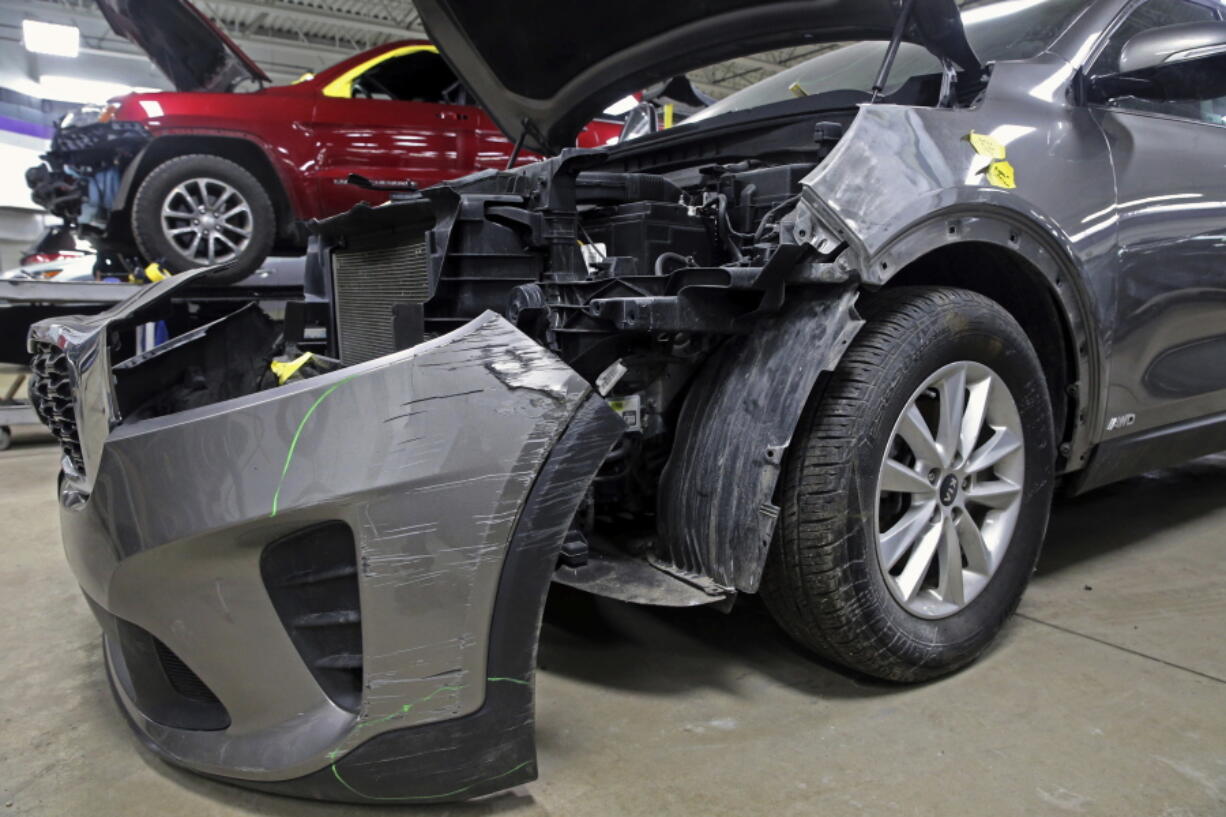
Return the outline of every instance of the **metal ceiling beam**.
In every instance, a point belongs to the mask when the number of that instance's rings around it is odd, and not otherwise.
[[[90,0],[4,0],[1,10],[56,22],[80,23],[88,22],[101,27],[109,34],[110,30],[96,5]],[[222,19],[222,26],[241,48],[249,45],[302,50],[303,58],[299,67],[304,70],[315,67],[318,60],[309,57],[318,57],[321,52],[339,58],[351,56],[360,47],[348,47],[306,39],[300,35],[287,35],[271,36],[266,33],[244,32]],[[95,37],[83,30],[83,40],[93,41],[90,46],[107,53],[114,43],[117,57],[138,53],[127,40],[111,36]]]
[[[91,0],[83,3],[78,0],[5,0],[0,9],[55,21],[75,22],[85,19],[106,25],[104,18]],[[294,32],[287,36],[271,36],[267,34],[246,34],[223,15],[216,15],[223,27],[241,46],[245,42],[269,45],[298,47],[313,50],[320,47],[348,56],[361,48],[347,48],[322,44],[316,38],[306,39],[302,32]],[[237,2],[233,0],[205,0],[198,5],[207,12],[212,5],[235,7],[244,5],[254,7],[249,3]],[[386,36],[393,33],[384,25],[376,29]],[[331,40],[344,39],[330,34],[327,39]],[[298,15],[289,15],[293,19],[298,19]],[[269,8],[260,3],[260,8]],[[264,27],[265,32],[272,30]]]
[[[702,81],[691,79],[691,83],[696,87],[717,98],[722,98],[729,95],[739,89],[721,85],[718,85]]]
[[[101,14],[93,3],[86,5],[65,0],[6,0],[3,4],[3,10],[41,17],[48,19],[76,19],[82,17],[86,17],[98,20],[103,20]]]
[[[732,61],[741,64],[771,71],[776,72],[786,67],[784,64],[763,59],[757,56],[736,57]]]
[[[352,12],[352,3],[342,4],[341,0],[323,0],[310,6],[285,0],[195,0],[200,8],[213,17],[241,47],[268,47],[296,51],[290,61],[300,65],[269,65],[269,69],[289,75],[297,68],[316,70],[321,57],[342,57],[386,41],[407,37],[425,37],[415,7],[404,0],[368,0],[369,15]],[[691,74],[698,88],[722,97],[742,88],[753,80],[779,71],[836,45],[831,44],[807,49],[782,50],[738,58]],[[92,0],[4,0],[4,9],[41,18],[74,22],[84,19],[106,25]],[[124,40],[86,36],[90,52],[135,59],[144,57]],[[257,12],[251,20],[239,21],[237,11]]]
[[[268,12],[280,18],[311,24],[340,27],[385,35],[392,34],[425,37],[424,32],[403,28],[402,23],[394,19],[380,19],[339,11],[335,12],[311,9],[303,6],[285,3],[280,0],[208,0],[208,4],[216,8],[227,8]]]
[[[266,24],[245,26],[219,15],[212,15],[216,24],[231,37],[240,48],[253,44],[298,49],[312,56],[317,56],[322,51],[346,57],[371,47],[375,44],[372,40],[354,38],[337,33],[314,35],[299,29],[280,29],[270,27]],[[210,6],[202,4],[202,9],[209,10]]]
[[[786,52],[769,52],[775,59],[766,58],[762,55],[756,55],[733,58],[730,62],[767,70],[773,73],[786,69],[826,51],[839,47],[841,43],[827,43],[807,50],[793,49],[791,53],[786,56],[778,56]]]

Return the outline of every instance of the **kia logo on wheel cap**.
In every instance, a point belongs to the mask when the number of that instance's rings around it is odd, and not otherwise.
[[[959,483],[958,477],[953,474],[948,474],[942,481],[940,485],[939,497],[943,505],[948,506],[952,504],[956,498],[958,493]]]

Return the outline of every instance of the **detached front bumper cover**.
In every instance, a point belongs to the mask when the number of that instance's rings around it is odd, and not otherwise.
[[[204,774],[271,791],[330,800],[430,802],[479,796],[534,779],[533,674],[541,610],[562,540],[593,475],[624,425],[575,372],[491,312],[451,333],[397,354],[300,382],[161,417],[125,423],[117,414],[106,335],[137,320],[192,275],[155,285],[100,316],[48,320],[32,328],[31,345],[50,344],[63,353],[81,456],[66,457],[60,492],[63,539],[70,563],[106,634],[107,666],[117,699],[143,741],[166,759]]]

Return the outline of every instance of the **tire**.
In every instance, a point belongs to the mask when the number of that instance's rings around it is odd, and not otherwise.
[[[780,519],[763,578],[762,596],[773,617],[792,638],[817,653],[868,675],[899,682],[926,681],[969,664],[986,648],[1016,608],[1038,558],[1050,511],[1055,456],[1051,406],[1042,367],[1022,328],[997,303],[972,292],[950,288],[911,287],[885,291],[861,304],[866,323],[833,373],[812,394],[784,464]],[[960,392],[971,415],[982,403],[986,420],[969,443],[940,433],[939,414]],[[947,442],[932,448],[902,415],[913,405],[933,438]],[[907,531],[916,530],[911,547],[900,547]],[[990,467],[971,472],[1003,451]],[[971,388],[960,388],[959,371]],[[948,457],[948,466],[928,468]],[[999,431],[1018,432],[1020,441]],[[919,483],[932,485],[931,497]]]
[[[255,176],[234,162],[213,155],[193,154],[168,160],[149,173],[138,188],[132,210],[132,231],[137,245],[147,262],[158,262],[174,274],[223,262],[226,266],[209,276],[209,283],[219,286],[240,281],[255,271],[271,251],[276,233],[275,211],[268,194]],[[163,215],[167,211],[183,215]]]

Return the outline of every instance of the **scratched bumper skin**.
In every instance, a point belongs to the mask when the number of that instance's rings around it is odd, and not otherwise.
[[[559,545],[591,477],[620,431],[620,423],[577,374],[499,318],[490,313],[449,334],[401,353],[298,383],[162,418],[116,426],[99,444],[87,494],[62,481],[61,526],[69,562],[106,631],[118,620],[142,628],[176,654],[215,695],[230,715],[228,729],[168,728],[141,711],[114,636],[107,637],[107,666],[117,701],[144,742],[164,758],[201,773],[286,794],[353,801],[463,799],[535,778],[532,711],[533,669],[540,612]],[[291,641],[262,581],[259,558],[267,544],[317,524],[340,521],[350,527],[357,547],[364,681],[357,713],[342,709],[325,694]],[[97,326],[59,334],[87,344]]]

